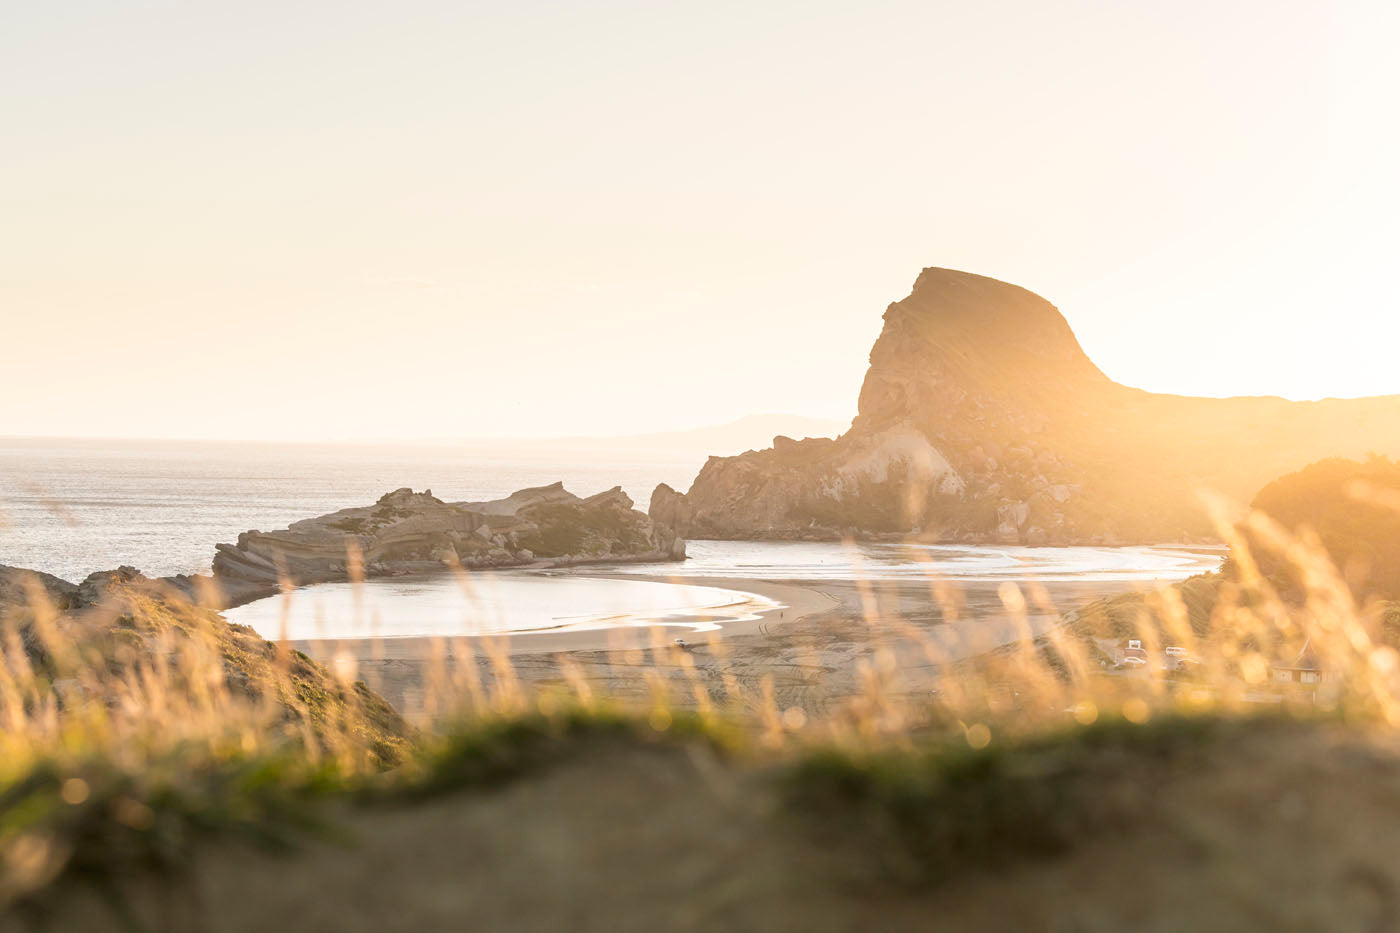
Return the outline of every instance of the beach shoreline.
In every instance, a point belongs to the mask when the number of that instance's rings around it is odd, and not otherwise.
[[[485,635],[464,634],[450,638],[414,636],[350,639],[308,639],[291,641],[292,647],[318,659],[342,654],[362,663],[389,660],[427,662],[449,650],[452,643],[464,643],[497,651],[513,656],[548,655],[569,652],[632,650],[651,646],[653,626],[628,625],[553,631],[545,630]],[[708,641],[712,635],[721,639],[764,633],[775,624],[794,623],[842,608],[843,602],[839,598],[803,585],[739,578],[620,573],[594,576],[584,573],[579,577],[697,586],[731,590],[777,603],[771,607],[755,607],[752,618],[724,621],[713,631],[695,633],[681,625],[666,625],[668,643],[678,638],[688,641]]]
[[[1036,638],[1063,620],[1063,615],[1102,597],[1151,588],[1152,583],[1085,581],[1047,585],[1056,612],[1036,610],[1024,619],[1013,618],[1003,606],[998,582],[986,581],[959,586],[955,605],[941,603],[925,581],[775,580],[677,574],[607,574],[657,582],[719,586],[779,602],[750,620],[724,623],[717,631],[689,634],[683,629],[662,631],[646,626],[494,636],[296,642],[295,647],[339,670],[349,670],[411,719],[460,699],[460,687],[474,678],[490,697],[515,688],[578,691],[624,703],[653,703],[659,689],[682,708],[729,701],[799,709],[809,716],[824,716],[868,689],[874,676],[888,696],[902,696],[916,703],[936,689],[948,666],[998,649],[1027,633]],[[687,642],[683,650],[674,643],[678,636]]]

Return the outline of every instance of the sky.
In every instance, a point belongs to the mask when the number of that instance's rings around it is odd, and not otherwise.
[[[1272,0],[703,3],[355,2],[344,0],[169,2],[70,0],[0,5],[0,435],[327,439],[616,434],[686,428],[774,410],[848,420],[885,307],[906,295],[923,266],[955,267],[1024,285],[1059,306],[1091,356],[1114,379],[1153,390],[1202,395],[1275,394],[1296,398],[1400,393],[1400,301],[1392,268],[1400,247],[1400,133],[1394,120],[1400,3]]]

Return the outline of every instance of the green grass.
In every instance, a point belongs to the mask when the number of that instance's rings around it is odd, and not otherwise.
[[[974,749],[960,738],[868,753],[836,748],[815,749],[786,769],[781,783],[788,810],[825,843],[863,850],[894,878],[922,884],[941,882],[968,868],[1000,868],[1022,859],[1062,854],[1083,838],[1134,818],[1139,809],[1151,806],[1151,788],[1170,767],[1201,746],[1243,726],[1236,721],[1207,718],[1168,717],[1137,725],[1118,718]]]
[[[456,793],[480,793],[548,771],[580,757],[631,747],[684,748],[697,742],[719,752],[723,766],[743,772],[782,803],[775,828],[787,832],[788,823],[892,880],[933,884],[970,869],[999,867],[1024,859],[1057,855],[1109,827],[1125,825],[1151,806],[1152,787],[1190,766],[1192,752],[1218,746],[1259,721],[1164,716],[1139,726],[1116,718],[1013,740],[996,735],[986,748],[972,749],[960,735],[906,735],[895,745],[856,747],[826,742],[766,751],[735,721],[678,712],[631,713],[617,708],[562,704],[516,715],[497,714],[453,720],[415,744],[402,766],[388,773],[347,772],[330,763],[313,763],[303,754],[188,749],[123,767],[110,754],[38,762],[0,787],[0,844],[9,858],[22,837],[41,847],[50,864],[19,886],[11,871],[5,897],[40,920],[73,884],[89,885],[107,898],[116,918],[123,917],[122,886],[135,877],[177,883],[207,845],[245,844],[280,853],[318,839],[338,838],[338,817],[354,807],[391,807]]]
[[[716,720],[684,713],[646,716],[570,705],[553,712],[461,718],[415,745],[400,768],[384,773],[347,772],[328,759],[317,763],[298,751],[246,753],[235,747],[216,750],[197,745],[149,758],[134,754],[124,765],[108,749],[64,760],[43,759],[0,784],[0,852],[6,856],[0,900],[42,918],[47,905],[70,884],[90,885],[104,895],[118,918],[124,913],[120,890],[125,879],[150,876],[179,882],[203,845],[239,843],[284,852],[313,839],[336,835],[336,807],[393,804],[440,795],[496,787],[559,764],[578,754],[620,744],[677,745],[695,741],[730,752],[739,746],[738,732]],[[32,860],[31,870],[15,870]]]
[[[537,557],[584,556],[604,556],[611,552],[632,553],[644,552],[650,548],[650,542],[639,528],[633,515],[606,504],[589,506],[574,504],[541,504],[522,511],[521,515],[536,523],[536,530],[518,535],[519,546],[530,549]]]
[[[236,841],[284,852],[300,840],[329,830],[317,802],[350,786],[332,763],[314,764],[301,754],[211,755],[207,750],[185,749],[126,766],[105,752],[67,761],[42,760],[0,788],[0,845],[5,853],[4,901],[41,918],[48,902],[71,884],[89,884],[105,897],[118,918],[123,917],[122,881],[136,876],[178,878],[191,865],[202,843]]]
[[[645,743],[674,745],[697,741],[731,754],[745,748],[743,733],[736,725],[719,719],[676,710],[644,717],[614,707],[586,708],[571,704],[549,714],[533,711],[521,715],[463,719],[447,726],[420,745],[414,758],[404,767],[376,782],[380,795],[391,799],[403,796],[423,797],[461,790],[499,785],[557,764],[585,750],[593,751],[607,744]]]

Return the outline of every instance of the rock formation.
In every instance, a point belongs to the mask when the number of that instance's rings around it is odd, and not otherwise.
[[[591,562],[681,560],[685,555],[685,543],[666,526],[633,509],[633,501],[618,487],[584,499],[574,495],[559,484],[522,490],[497,501],[448,503],[430,494],[403,488],[384,495],[373,506],[353,508],[299,521],[280,531],[240,533],[236,544],[217,544],[212,576],[227,606],[276,592],[283,578],[297,585],[351,578],[356,560],[365,576],[431,571],[455,564],[470,568],[565,565]],[[182,577],[177,583],[191,592],[199,588],[200,580]]]
[[[993,279],[946,269],[925,268],[908,297],[888,307],[859,399],[859,415],[838,440],[775,438],[771,449],[709,459],[687,494],[660,485],[652,496],[651,515],[690,538],[830,538],[847,533],[917,535],[925,540],[1008,544],[1139,543],[1209,539],[1215,531],[1199,500],[1203,489],[1246,502],[1266,481],[1325,456],[1400,453],[1400,396],[1300,403],[1269,397],[1214,399],[1153,394],[1114,383],[1086,356],[1059,310],[1032,292]]]
[[[47,573],[25,569],[0,565],[0,614],[12,607],[26,605],[37,599],[43,600],[60,612],[76,604],[79,586]]]
[[[299,652],[284,652],[248,627],[228,623],[216,612],[192,602],[171,581],[148,579],[131,566],[92,574],[77,585],[50,575],[19,568],[0,566],[0,623],[25,657],[7,659],[10,666],[52,683],[60,704],[79,699],[102,698],[116,719],[133,713],[122,701],[124,686],[163,676],[162,689],[185,689],[207,698],[215,684],[204,679],[212,673],[232,698],[279,711],[269,725],[296,726],[291,735],[306,732],[329,750],[336,740],[335,729],[344,728],[362,737],[379,763],[389,767],[402,761],[414,731],[385,700],[362,683],[347,683]],[[209,657],[210,668],[189,668],[189,657]],[[142,707],[135,715],[150,714]]]

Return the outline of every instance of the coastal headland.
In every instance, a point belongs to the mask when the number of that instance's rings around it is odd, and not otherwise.
[[[944,268],[925,268],[907,297],[888,306],[859,396],[858,413],[849,430],[836,439],[775,437],[771,448],[709,459],[686,493],[660,484],[649,503],[652,517],[690,538],[835,540],[847,535],[913,537],[932,542],[1040,545],[1111,545],[1215,540],[1218,530],[1201,503],[1202,490],[1245,503],[1267,482],[1325,457],[1400,454],[1400,396],[1292,402],[1278,397],[1199,398],[1147,392],[1112,381],[1085,353],[1065,317],[1050,302],[1026,289],[991,278]]]

